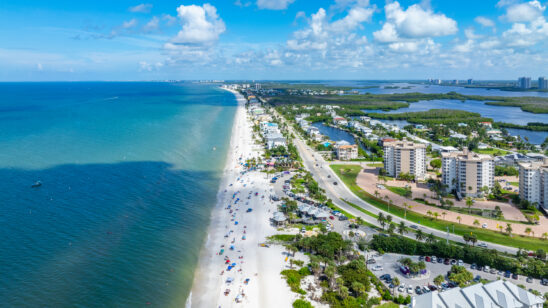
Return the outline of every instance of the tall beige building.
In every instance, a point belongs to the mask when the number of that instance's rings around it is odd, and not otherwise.
[[[419,144],[404,140],[405,141],[393,141],[384,143],[384,161],[385,169],[389,176],[397,177],[403,173],[414,175],[416,179],[423,179],[426,173],[426,144]]]
[[[520,199],[526,200],[533,204],[535,203],[548,209],[548,160],[535,162],[525,162],[519,164],[519,187]]]
[[[482,195],[482,188],[486,187],[490,190],[494,185],[494,161],[493,157],[489,155],[473,153],[466,149],[463,151],[447,153],[442,153],[442,183],[447,186],[448,191],[454,190],[464,196],[477,197]]]

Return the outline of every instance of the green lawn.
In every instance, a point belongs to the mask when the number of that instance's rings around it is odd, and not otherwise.
[[[507,182],[511,185],[514,186],[519,187],[519,182]]]
[[[475,152],[481,154],[488,154],[496,156],[502,156],[510,153],[510,152],[498,149],[490,148],[486,148],[488,149],[478,149],[472,150]]]
[[[452,232],[454,226],[455,234],[461,235],[473,233],[477,236],[478,240],[489,242],[497,243],[518,248],[522,248],[535,251],[540,248],[548,251],[548,241],[517,235],[510,237],[504,233],[463,225],[457,223],[445,221],[440,218],[434,219],[418,213],[407,211],[406,219],[415,223],[443,231],[446,231],[448,226]],[[365,201],[380,209],[390,213],[392,215],[404,218],[404,209],[393,205],[389,207],[386,202],[367,193],[356,184],[356,178],[361,169],[360,165],[332,165],[330,166],[339,177],[352,192]],[[439,214],[444,211],[440,209]]]
[[[384,163],[380,162],[376,163],[369,163],[366,165],[372,167],[376,167],[383,168],[384,167]]]
[[[402,187],[389,186],[385,186],[388,190],[392,192],[401,196],[405,197],[406,189]]]

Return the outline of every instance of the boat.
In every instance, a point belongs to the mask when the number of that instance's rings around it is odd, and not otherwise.
[[[37,181],[30,187],[32,188],[36,188],[41,186],[42,185],[41,181]]]

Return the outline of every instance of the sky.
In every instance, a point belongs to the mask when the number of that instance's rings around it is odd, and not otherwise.
[[[546,1],[488,0],[431,1],[319,0],[230,0],[214,1],[180,0],[147,1],[111,0],[78,1],[70,0],[4,0],[0,6],[0,81],[35,81],[213,79],[295,80],[364,79],[370,80],[439,78],[444,79],[515,79],[520,76],[548,76],[548,27]]]

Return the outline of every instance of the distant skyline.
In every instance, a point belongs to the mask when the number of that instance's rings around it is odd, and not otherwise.
[[[546,9],[548,2],[508,0],[492,1],[428,1],[320,0],[316,1],[292,0],[156,1],[70,1],[54,0],[46,2],[21,0],[4,3],[0,9],[0,81],[122,80],[200,79],[315,80],[393,80],[438,78],[442,79],[515,80],[521,76],[548,76],[548,25]]]

